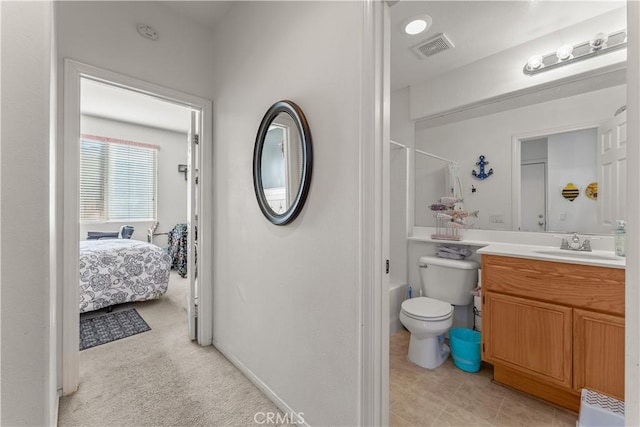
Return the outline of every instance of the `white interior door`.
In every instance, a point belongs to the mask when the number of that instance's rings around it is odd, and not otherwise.
[[[626,219],[626,196],[627,138],[626,125],[627,121],[626,112],[622,112],[598,128],[597,136],[598,141],[598,220],[600,225],[611,230],[617,219]]]
[[[197,112],[191,111],[191,124],[188,139],[187,176],[187,243],[187,256],[188,262],[187,266],[188,288],[187,299],[188,333],[191,340],[197,339],[197,288],[196,255],[197,211],[197,193],[196,189],[197,181],[197,159],[196,155],[198,138],[197,125]]]
[[[521,164],[521,230],[526,231],[546,231],[546,164],[541,162],[540,163]]]

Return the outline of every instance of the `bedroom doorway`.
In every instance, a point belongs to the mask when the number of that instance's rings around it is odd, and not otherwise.
[[[79,383],[79,323],[78,300],[82,311],[90,311],[124,302],[155,299],[167,291],[170,268],[177,263],[187,282],[185,307],[189,338],[204,346],[212,344],[211,279],[211,243],[210,216],[212,177],[212,105],[210,101],[151,84],[67,59],[65,63],[64,153],[64,211],[62,327],[62,394],[74,393]],[[104,130],[109,121],[131,122],[134,116],[138,125],[153,128],[155,123],[161,123],[163,128],[174,126],[176,134],[183,134],[182,154],[159,153],[167,148],[156,140],[150,141],[134,136],[124,138]],[[124,253],[120,247],[125,244],[133,253],[124,257],[120,272],[110,278],[96,265],[89,266],[88,258],[80,260],[81,246],[84,255],[117,261],[116,253]],[[104,278],[109,283],[119,282],[121,286],[112,292],[98,292],[103,286],[89,287]],[[165,187],[168,176],[183,178],[182,191]],[[126,269],[137,269],[147,275],[143,278],[136,271],[134,279],[126,276]],[[170,247],[162,249],[153,243],[168,239]],[[137,266],[128,262],[135,257],[149,263]],[[84,104],[89,97],[98,100],[92,108]],[[92,250],[112,251],[114,245],[118,246],[117,252],[106,252],[98,255]],[[117,103],[110,97],[115,95],[124,97],[125,101]],[[101,95],[91,97],[84,96],[96,90]],[[134,222],[134,238],[127,233]],[[109,111],[99,112],[106,106],[110,106]],[[114,239],[101,240],[105,235]],[[158,191],[162,184],[164,193]]]

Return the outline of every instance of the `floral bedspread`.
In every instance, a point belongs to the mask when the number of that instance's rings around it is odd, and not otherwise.
[[[157,246],[144,242],[126,239],[80,241],[80,312],[87,312],[117,304],[128,302],[149,300],[158,298],[167,291],[171,265],[171,259],[164,250]]]
[[[188,246],[187,237],[188,229],[187,224],[177,224],[168,234],[168,250],[172,263],[171,267],[176,270],[181,277],[186,278],[187,276],[188,254]]]

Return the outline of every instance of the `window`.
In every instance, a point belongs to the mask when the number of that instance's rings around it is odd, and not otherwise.
[[[80,147],[80,220],[86,222],[103,222],[156,221],[157,167],[157,156],[159,146],[90,135],[82,135]]]

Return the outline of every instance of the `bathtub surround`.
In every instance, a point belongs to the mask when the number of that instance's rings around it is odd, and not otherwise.
[[[390,312],[389,310],[390,318],[389,316],[390,327],[389,325],[390,336],[403,329],[403,327],[399,319],[399,317],[401,310],[401,305],[408,297],[409,284],[403,283],[390,283],[389,290]]]

